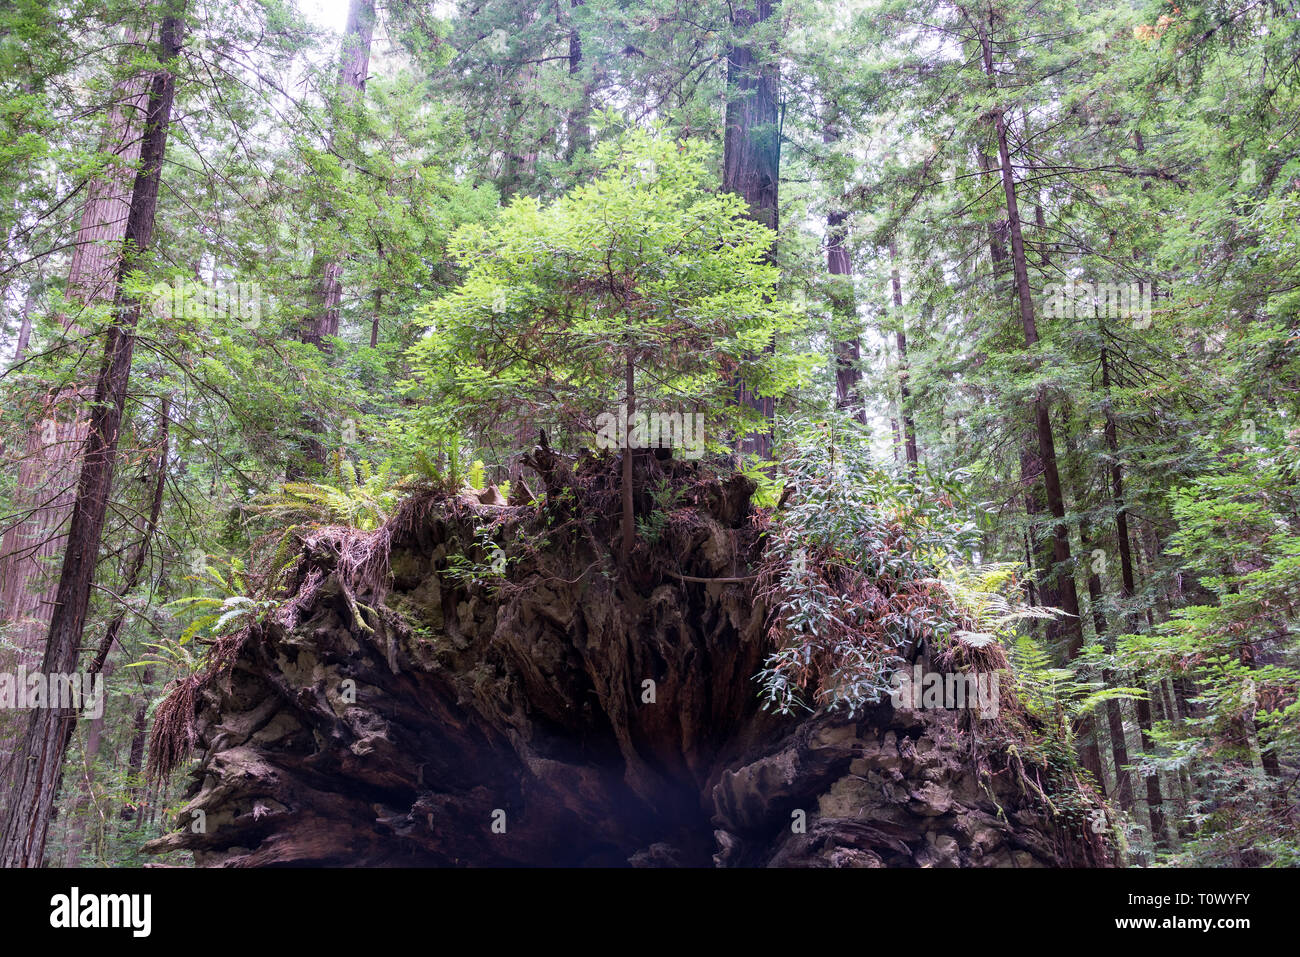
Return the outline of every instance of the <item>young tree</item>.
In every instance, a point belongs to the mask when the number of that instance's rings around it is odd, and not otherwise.
[[[636,449],[668,443],[702,455],[704,435],[719,429],[738,437],[767,425],[727,399],[733,381],[776,393],[789,386],[810,360],[764,353],[761,346],[794,326],[794,312],[775,299],[776,269],[766,260],[774,232],[749,218],[739,196],[709,190],[704,144],[636,132],[596,148],[599,177],[547,205],[518,197],[492,226],[467,226],[454,238],[453,253],[467,271],[464,284],[429,310],[429,336],[412,351],[426,388],[440,399],[426,410],[425,422],[441,428],[512,434],[557,424],[570,432],[591,434],[599,445],[623,450],[623,556],[633,546],[632,459]],[[657,420],[648,417],[651,406],[668,415],[683,414],[695,428],[681,438],[648,434]]]

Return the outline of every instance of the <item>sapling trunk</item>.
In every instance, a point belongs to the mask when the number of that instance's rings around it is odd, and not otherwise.
[[[626,397],[627,419],[624,424],[622,474],[622,490],[623,522],[621,555],[624,562],[628,560],[634,541],[633,486],[631,431],[635,413],[634,363],[630,356],[626,362]]]

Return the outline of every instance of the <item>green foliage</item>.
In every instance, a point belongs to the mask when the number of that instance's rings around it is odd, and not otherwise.
[[[337,453],[333,456],[334,484],[292,482],[284,484],[279,492],[262,496],[254,502],[253,509],[274,525],[282,527],[340,525],[361,531],[374,531],[386,522],[401,499],[403,478],[394,475],[391,461],[384,461],[376,471],[365,459],[355,465]]]
[[[1004,1],[974,7],[940,0],[788,0],[749,36],[779,62],[780,130],[779,194],[780,236],[754,223],[742,199],[720,190],[731,6],[594,0],[545,12],[520,0],[378,5],[399,55],[375,55],[363,98],[337,89],[339,39],[278,0],[209,0],[189,10],[153,252],[122,289],[144,301],[87,635],[99,634],[121,612],[124,667],[109,678],[114,701],[153,705],[168,678],[200,668],[203,647],[270,615],[308,536],[364,537],[390,519],[408,486],[479,490],[546,435],[561,452],[592,444],[602,416],[634,397],[640,409],[704,412],[710,466],[764,422],[733,401],[738,383],[778,399],[778,432],[792,432],[781,462],[744,461],[760,526],[773,508],[763,586],[779,616],[761,681],[768,706],[859,709],[880,696],[898,656],[922,637],[957,667],[992,666],[1005,648],[1020,705],[1042,739],[1024,745],[1061,777],[1050,799],[1065,808],[1080,746],[1106,742],[1098,706],[1120,711],[1131,766],[1160,788],[1171,830],[1167,864],[1298,864],[1300,486],[1300,150],[1300,23],[1288,6],[1232,0],[1205,6]],[[45,504],[53,484],[22,478],[45,423],[82,415],[114,312],[108,300],[83,304],[69,279],[83,201],[106,176],[131,186],[113,110],[159,67],[147,38],[160,11],[131,0],[10,0],[0,11],[0,530]],[[132,864],[160,821],[110,813],[148,801],[132,768],[135,707],[106,717],[101,754],[71,751],[85,771],[60,804],[51,857]],[[1047,286],[1070,279],[1155,290],[1149,316],[1047,309]],[[994,118],[1006,126],[1037,340],[1026,346]],[[1071,561],[1055,554],[1035,432],[1041,395],[1054,436]],[[857,393],[847,403],[869,426],[801,418],[835,404],[839,347],[859,349]],[[321,347],[299,340],[321,313],[325,264],[340,268],[339,330]],[[492,534],[452,562],[447,574],[495,587],[502,579]],[[1083,596],[1080,643],[1059,640],[1069,621],[1040,608],[1071,575]],[[674,495],[660,488],[636,526],[643,543],[662,545]],[[255,285],[257,319],[213,308],[212,291]],[[237,559],[196,583],[185,547]],[[156,531],[140,542],[159,468],[165,489]],[[185,282],[172,311],[152,309],[151,291]],[[852,274],[826,269],[836,228]],[[304,463],[304,430],[337,454]],[[1148,833],[1151,817],[1138,804],[1113,811]],[[910,428],[923,466],[908,471],[902,445]],[[146,573],[124,587],[138,546]],[[994,70],[986,72],[979,37],[989,37]]]
[[[1052,614],[1016,601],[1009,568],[967,568],[979,533],[967,516],[956,479],[931,476],[922,470],[905,479],[891,477],[872,460],[861,427],[845,419],[796,423],[779,451],[779,476],[793,492],[787,505],[772,517],[760,587],[773,609],[770,637],[774,646],[758,676],[765,706],[784,713],[799,709],[843,709],[852,714],[888,695],[892,674],[922,642],[955,669],[996,670],[1004,664],[999,643],[1013,634],[1016,622]]]
[[[221,637],[241,631],[271,614],[280,606],[276,600],[253,597],[255,589],[248,578],[243,562],[237,558],[230,558],[225,575],[209,566],[204,569],[204,574],[193,578],[216,594],[188,596],[174,600],[167,607],[182,610],[192,618],[177,639],[148,645],[156,654],[133,663],[129,667],[142,667],[153,664],[179,668],[182,674],[195,673],[201,661],[188,646],[198,635],[200,643],[211,644]]]
[[[466,478],[466,483],[469,488],[477,490],[485,488],[486,484],[484,465],[481,459],[474,461]]]
[[[478,584],[499,585],[504,578],[509,564],[517,559],[507,555],[505,551],[492,537],[490,527],[485,527],[480,530],[478,551],[482,560],[470,554],[455,554],[448,557],[446,567],[441,574],[449,580],[463,585]]]
[[[682,488],[673,488],[668,480],[662,479],[650,490],[654,507],[650,514],[637,518],[637,531],[641,539],[652,546],[659,541],[670,520],[670,514],[679,504],[685,493]]]
[[[1117,650],[1123,661],[1157,676],[1196,680],[1197,710],[1182,722],[1163,722],[1156,730],[1164,752],[1176,756],[1163,767],[1195,766],[1205,786],[1186,813],[1196,836],[1172,858],[1178,863],[1224,865],[1244,861],[1293,867],[1300,835],[1300,825],[1287,796],[1287,781],[1275,772],[1280,760],[1300,745],[1300,513],[1293,473],[1294,452],[1275,435],[1264,447],[1217,455],[1215,466],[1170,494],[1172,511],[1179,525],[1170,546],[1215,602],[1182,606],[1154,630],[1122,637]],[[1253,809],[1272,808],[1268,817],[1258,817]]]
[[[454,235],[450,251],[466,271],[462,285],[426,310],[427,336],[410,351],[424,394],[437,396],[435,419],[485,435],[530,436],[552,423],[574,433],[597,433],[599,417],[627,402],[626,367],[641,371],[634,394],[641,408],[701,409],[707,416],[708,430],[739,434],[756,423],[727,400],[737,378],[770,395],[790,386],[807,363],[787,353],[763,354],[764,344],[794,328],[797,314],[775,297],[777,270],[764,259],[775,234],[744,216],[744,205],[736,196],[712,190],[705,143],[634,131],[595,150],[599,176],[548,204],[518,196],[491,225],[466,226]]]
[[[1127,700],[1147,696],[1147,691],[1134,687],[1107,686],[1102,682],[1083,678],[1079,667],[1062,668],[1053,666],[1051,656],[1039,640],[1028,634],[1020,634],[1010,646],[1010,658],[1016,678],[1017,693],[1031,716],[1064,733],[1064,740],[1071,741],[1078,726],[1078,720],[1109,701]]]

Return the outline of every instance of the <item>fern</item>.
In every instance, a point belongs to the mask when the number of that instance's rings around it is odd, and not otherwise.
[[[1057,618],[1061,613],[1056,609],[1025,604],[1022,598],[1019,575],[1021,564],[1013,562],[982,564],[952,562],[938,579],[955,607],[965,615],[967,627],[954,630],[950,636],[971,647],[983,647],[997,641],[1014,643],[1019,633],[1016,626],[1027,620]]]
[[[1145,698],[1146,691],[1135,687],[1106,687],[1103,682],[1084,679],[1076,669],[1053,666],[1048,652],[1036,638],[1021,634],[1011,646],[1010,655],[1019,696],[1031,715],[1056,724],[1071,724],[1104,703],[1113,700]]]
[[[279,525],[341,525],[361,531],[372,531],[380,527],[390,518],[401,499],[402,483],[394,480],[390,462],[384,462],[377,471],[363,461],[359,476],[351,461],[337,455],[333,466],[335,484],[315,483],[285,483],[280,491],[263,496],[254,503],[253,509]]]
[[[209,565],[204,576],[192,576],[192,580],[201,582],[217,594],[189,596],[172,601],[163,607],[180,611],[192,617],[179,636],[147,644],[150,652],[138,661],[130,663],[127,667],[162,666],[182,675],[194,674],[203,663],[203,654],[194,652],[191,641],[210,646],[223,637],[237,633],[264,619],[279,607],[279,602],[272,599],[255,597],[249,593],[254,590],[241,560],[232,557],[227,564],[227,576]]]
[[[483,489],[486,485],[486,480],[484,463],[480,460],[475,460],[472,464],[466,478],[466,483],[469,488],[476,490]]]

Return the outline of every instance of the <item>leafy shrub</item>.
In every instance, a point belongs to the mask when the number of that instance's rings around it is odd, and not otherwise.
[[[786,714],[798,708],[844,709],[852,714],[888,695],[893,672],[925,641],[933,659],[947,670],[994,671],[1006,665],[1003,649],[1023,619],[1052,616],[1051,610],[1025,606],[1014,565],[980,566],[972,559],[980,535],[962,499],[959,476],[939,477],[922,468],[903,478],[891,476],[871,459],[864,427],[834,417],[823,421],[797,423],[776,452],[789,503],[777,510],[770,524],[760,590],[773,608],[769,636],[774,646],[758,676],[766,706]]]

